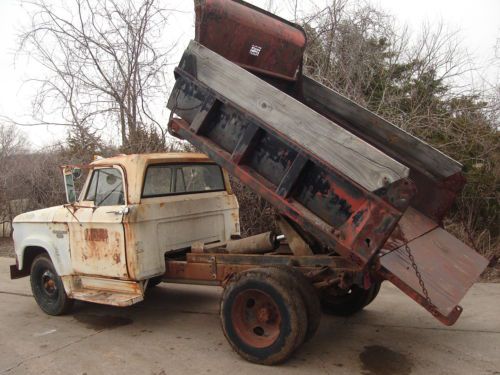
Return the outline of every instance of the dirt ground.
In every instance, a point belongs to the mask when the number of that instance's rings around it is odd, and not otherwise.
[[[500,263],[495,266],[496,267],[491,267],[486,270],[481,277],[480,283],[481,282],[496,283],[500,283]],[[13,240],[6,238],[0,238],[0,257],[14,257],[14,251]]]

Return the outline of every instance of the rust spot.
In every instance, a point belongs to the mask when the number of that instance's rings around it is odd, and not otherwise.
[[[85,240],[87,241],[100,242],[107,242],[108,240],[108,231],[105,229],[97,229],[91,228],[85,230]]]

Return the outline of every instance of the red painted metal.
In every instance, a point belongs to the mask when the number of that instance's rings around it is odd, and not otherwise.
[[[466,179],[462,172],[457,173],[444,179],[440,179],[430,178],[416,170],[412,169],[410,176],[415,183],[419,192],[412,202],[412,206],[416,208],[441,224],[442,222],[454,204],[457,198],[460,194],[466,183]]]
[[[200,0],[195,2],[196,18],[196,41],[233,62],[255,73],[260,73],[287,80],[296,80],[297,74],[300,70],[306,43],[305,33],[300,27],[242,1],[228,0]]]

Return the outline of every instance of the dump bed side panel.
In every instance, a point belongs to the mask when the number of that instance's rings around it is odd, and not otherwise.
[[[427,173],[440,179],[449,177],[462,171],[462,165],[428,144],[399,128],[377,115],[335,91],[330,89],[307,76],[303,76],[303,94],[305,103],[329,117],[342,121],[342,126],[348,128],[349,131],[367,139],[385,152],[403,160],[404,164],[416,169],[420,169],[423,173]]]
[[[418,192],[412,203],[412,205],[436,221],[440,222],[448,212],[466,182],[462,174],[462,165],[421,140],[415,137],[345,97],[304,75],[302,82],[302,100],[307,105],[385,153],[410,168],[410,177],[415,182]]]

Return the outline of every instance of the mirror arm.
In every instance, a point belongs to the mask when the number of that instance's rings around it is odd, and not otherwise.
[[[71,207],[77,209],[78,207],[76,205],[72,204],[68,205],[64,205],[64,206],[70,213],[75,219],[79,224],[82,228],[83,227],[82,223],[80,221],[73,211],[69,208]]]

